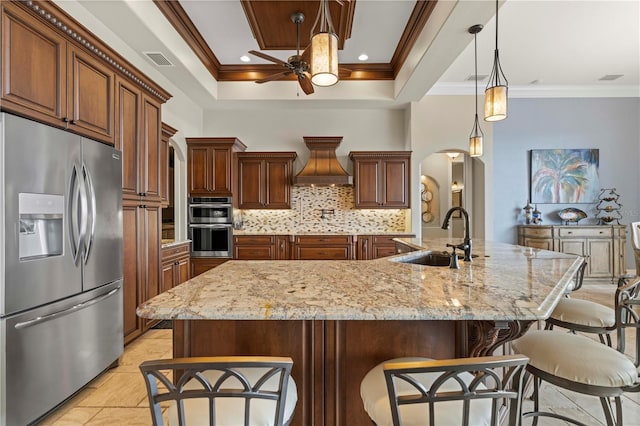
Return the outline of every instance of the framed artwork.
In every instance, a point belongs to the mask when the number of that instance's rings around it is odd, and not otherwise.
[[[560,203],[593,203],[597,201],[600,188],[598,171],[599,163],[599,149],[552,149],[550,150],[531,150],[531,176],[530,197],[531,203],[547,204]]]

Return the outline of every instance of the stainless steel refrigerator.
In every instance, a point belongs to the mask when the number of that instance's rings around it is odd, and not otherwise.
[[[62,402],[119,359],[123,350],[122,251],[121,154],[112,147],[74,134],[3,112],[0,116],[0,355],[0,424],[12,426],[32,423]]]

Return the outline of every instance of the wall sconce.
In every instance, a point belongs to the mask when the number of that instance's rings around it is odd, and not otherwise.
[[[456,152],[447,152],[446,154],[452,161],[458,157],[460,153]]]

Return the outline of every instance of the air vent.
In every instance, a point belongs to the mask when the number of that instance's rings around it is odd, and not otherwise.
[[[475,81],[475,75],[470,75],[464,80],[469,81]],[[481,81],[487,78],[488,75],[478,75],[478,81]]]
[[[608,74],[598,79],[601,81],[612,81],[617,79],[623,76],[622,74]]]
[[[162,52],[143,52],[146,56],[154,62],[157,66],[162,67],[172,67],[175,65],[167,59]]]

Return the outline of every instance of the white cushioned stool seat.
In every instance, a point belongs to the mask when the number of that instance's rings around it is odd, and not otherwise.
[[[232,426],[244,424],[244,398],[216,398],[216,424]],[[203,399],[184,400],[186,424],[190,426],[209,426],[209,415],[208,400]],[[250,424],[258,426],[273,426],[276,401],[252,400],[250,411]],[[293,416],[298,397],[296,384],[293,377],[289,376],[285,401],[284,424],[288,424]],[[268,371],[264,369],[248,369],[238,368],[237,370],[247,378],[251,384],[255,384],[260,377]],[[261,389],[273,391],[278,390],[279,378],[276,374],[268,380]],[[176,402],[172,402],[169,411],[169,425],[178,425]],[[210,370],[202,373],[210,382],[214,383],[223,374],[219,371]],[[196,389],[203,388],[201,384],[192,379],[184,388],[189,389]],[[227,379],[230,385],[238,385],[239,381],[231,379]]]
[[[535,330],[529,332],[522,337],[512,342],[512,347],[516,353],[520,353],[530,358],[529,365],[554,376],[585,385],[616,388],[630,386],[638,381],[638,372],[632,361],[618,351],[584,336],[569,334],[562,332]]]
[[[591,327],[613,327],[615,324],[615,310],[595,302],[572,298],[562,298],[559,302],[550,317],[558,321]]]
[[[386,363],[432,361],[431,358],[411,357],[388,360],[379,364],[368,372],[361,383],[360,393],[363,401],[365,411],[377,426],[393,426],[389,396],[383,367]],[[462,403],[458,401],[439,402],[435,411],[436,425],[460,425],[462,417]],[[401,407],[402,426],[424,426],[428,416],[429,404],[412,404]],[[474,426],[491,425],[491,400],[476,400],[471,403],[470,415]],[[423,374],[411,374],[428,390],[434,381],[442,373],[425,373]],[[399,380],[397,387],[398,395],[415,394],[415,388]],[[459,386],[445,384],[440,390],[460,390]],[[467,383],[473,381],[473,375],[468,374],[469,379]]]

